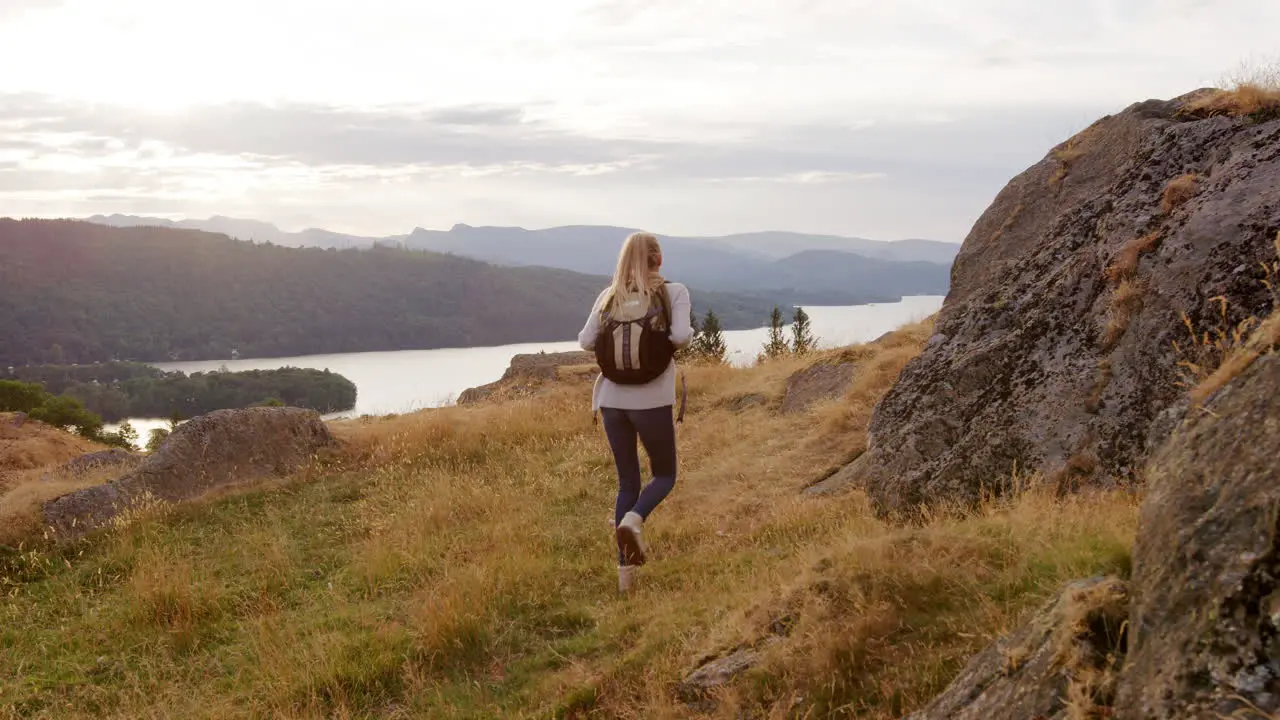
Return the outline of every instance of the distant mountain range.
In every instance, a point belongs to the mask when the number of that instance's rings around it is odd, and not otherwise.
[[[84,219],[88,222],[120,228],[137,227],[160,227],[198,230],[226,235],[234,239],[294,247],[311,247],[343,249],[372,247],[378,240],[391,240],[395,238],[378,238],[354,236],[313,228],[297,232],[285,232],[270,223],[254,220],[215,216],[202,220],[189,219],[177,221],[155,217],[114,214],[109,216],[97,215]]]
[[[119,228],[67,220],[0,220],[0,365],[87,363],[114,359],[148,361],[226,359],[232,357],[276,357],[325,353],[483,346],[575,338],[606,278],[553,268],[499,266],[468,258],[379,246],[363,250],[295,248],[233,240],[225,235],[172,227]],[[766,322],[775,299],[694,290],[694,309],[700,314],[714,308],[728,329],[758,327]]]
[[[700,289],[779,299],[796,304],[849,304],[896,300],[905,295],[946,294],[951,266],[959,244],[919,239],[884,242],[858,238],[783,232],[760,232],[716,237],[661,236],[665,258],[665,275]],[[460,224],[445,232],[417,228],[407,235],[372,238],[312,229],[290,234],[268,223],[217,216],[204,220],[173,221],[160,218],[119,215],[88,217],[89,222],[118,227],[151,226],[197,229],[225,234],[236,239],[296,247],[365,248],[380,245],[451,254],[506,266],[539,266],[603,276],[612,274],[621,242],[634,229],[608,226],[569,226],[535,230],[512,227],[476,227]]]

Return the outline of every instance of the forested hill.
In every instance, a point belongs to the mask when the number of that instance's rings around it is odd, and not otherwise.
[[[198,231],[151,227],[115,228],[76,221],[0,219],[0,364],[79,363],[114,359],[143,361],[221,359],[236,351],[244,358],[322,353],[474,346],[571,339],[605,279],[561,270],[499,267],[448,255],[383,248],[367,250],[300,249],[249,243]],[[694,292],[699,311],[712,308],[732,327],[758,326],[768,316],[769,302]]]

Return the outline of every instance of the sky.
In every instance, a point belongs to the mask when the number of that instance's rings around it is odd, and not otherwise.
[[[311,227],[372,236],[405,233],[416,226],[612,224],[683,236],[783,229],[888,239],[922,237],[959,242],[1004,183],[1096,118],[1147,98],[1173,96],[1219,82],[1237,66],[1274,58],[1280,1],[1258,0],[517,0],[0,0],[0,160],[0,216],[71,217],[117,213],[200,218],[215,214],[264,219],[291,231]]]

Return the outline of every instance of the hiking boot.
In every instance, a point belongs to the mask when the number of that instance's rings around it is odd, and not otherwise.
[[[640,515],[634,512],[627,512],[616,530],[617,543],[622,556],[624,566],[639,566],[644,565],[647,559],[646,552],[642,537],[642,525],[644,521]]]
[[[628,593],[632,588],[635,578],[637,567],[633,565],[624,565],[618,567],[618,585],[620,593]]]

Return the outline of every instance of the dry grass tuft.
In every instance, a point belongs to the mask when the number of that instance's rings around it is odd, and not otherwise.
[[[992,235],[989,240],[990,243],[994,243],[1000,239],[1017,220],[1026,207],[1023,203],[1019,203],[1014,208],[1010,214],[996,231]]]
[[[1280,117],[1280,62],[1251,66],[1243,65],[1223,81],[1221,88],[1204,94],[1182,109],[1182,113],[1200,117],[1227,116],[1248,116],[1260,121]]]
[[[1095,126],[1090,126],[1070,138],[1052,151],[1051,156],[1058,162],[1058,166],[1054,174],[1049,181],[1051,185],[1058,185],[1064,181],[1069,174],[1075,162],[1085,155],[1087,151],[1086,145],[1093,134]]]
[[[1075,591],[1066,600],[1062,621],[1055,638],[1055,663],[1064,669],[1070,677],[1067,693],[1068,717],[1072,720],[1093,720],[1107,716],[1113,701],[1120,665],[1125,654],[1128,618],[1128,594],[1125,582],[1113,578],[1088,588]]]
[[[1114,348],[1127,331],[1135,315],[1141,310],[1145,286],[1137,280],[1125,279],[1112,291],[1107,323],[1104,329],[1101,344],[1104,352]]]
[[[1276,309],[1268,318],[1261,322],[1242,343],[1242,331],[1248,327],[1244,322],[1233,331],[1229,341],[1213,340],[1213,347],[1222,357],[1220,364],[1193,387],[1189,395],[1193,403],[1201,405],[1211,396],[1247,369],[1256,359],[1280,346],[1280,309]],[[1199,372],[1200,368],[1184,362],[1184,367],[1192,367]]]
[[[1085,410],[1091,414],[1096,414],[1102,408],[1102,396],[1113,378],[1113,369],[1110,360],[1105,358],[1100,361],[1092,386],[1086,399]]]
[[[1187,173],[1170,180],[1163,190],[1161,201],[1161,210],[1164,214],[1168,214],[1195,196],[1199,191],[1199,175],[1194,173]]]
[[[1105,272],[1107,279],[1113,283],[1118,283],[1124,280],[1133,278],[1136,274],[1141,257],[1153,251],[1159,247],[1161,236],[1158,230],[1132,239],[1123,246]]]
[[[1227,300],[1222,297],[1210,298],[1219,304],[1219,326],[1212,331],[1198,332],[1186,313],[1182,314],[1183,323],[1191,338],[1186,344],[1174,343],[1174,350],[1182,358],[1178,364],[1180,372],[1179,385],[1190,388],[1189,398],[1197,405],[1203,405],[1206,400],[1245,370],[1259,357],[1280,347],[1280,232],[1274,242],[1278,261],[1261,263],[1265,276],[1263,283],[1272,294],[1273,308],[1269,316],[1260,321],[1255,317],[1246,318],[1233,326],[1227,320]]]

